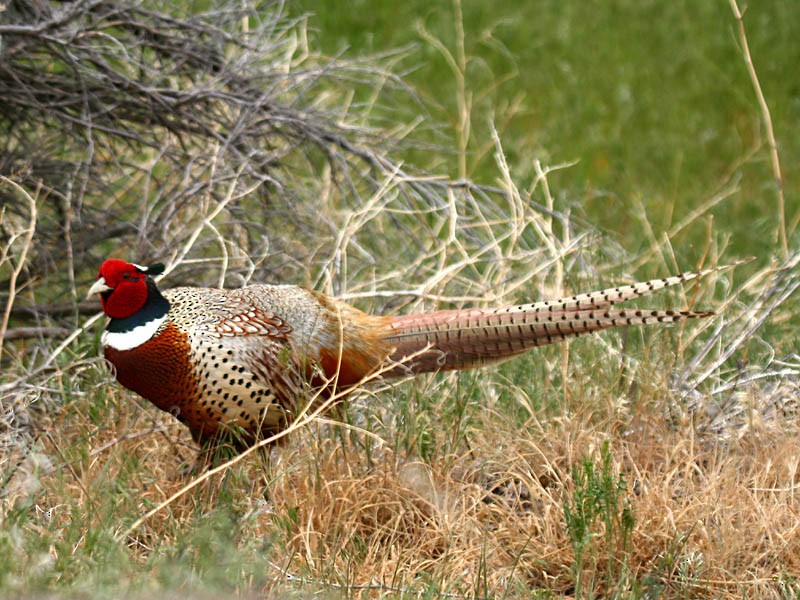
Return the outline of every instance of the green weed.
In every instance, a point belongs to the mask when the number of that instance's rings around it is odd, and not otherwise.
[[[596,575],[598,565],[605,564],[604,582],[610,589],[625,590],[631,583],[630,567],[626,557],[630,550],[631,536],[635,523],[634,513],[627,496],[628,486],[623,476],[615,473],[609,442],[607,439],[601,446],[599,460],[588,457],[583,459],[580,465],[573,469],[573,489],[571,497],[564,505],[564,515],[568,534],[575,557],[574,570],[576,596],[593,596],[596,581],[584,581],[585,571],[589,565],[589,572]]]

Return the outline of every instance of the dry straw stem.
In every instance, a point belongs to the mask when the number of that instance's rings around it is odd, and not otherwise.
[[[708,379],[714,376],[719,376],[719,370],[724,364],[747,344],[753,341],[762,327],[794,293],[800,286],[800,274],[797,269],[800,262],[800,252],[796,252],[777,267],[766,267],[755,273],[731,293],[718,311],[724,317],[719,320],[714,332],[704,345],[686,365],[684,373],[693,374],[685,379],[686,391],[696,391]],[[753,296],[749,304],[745,304],[739,299]],[[718,386],[718,390],[730,389],[727,385]],[[741,373],[734,373],[735,380]]]
[[[783,258],[787,258],[789,253],[788,244],[788,237],[792,232],[800,213],[793,219],[792,230],[787,232],[783,183],[778,148],[768,104],[762,90],[748,44],[744,22],[744,15],[740,9],[736,0],[730,0],[730,5],[737,23],[739,38],[748,73],[758,101],[767,135],[773,174],[775,181],[778,204],[778,215],[779,219],[778,236]]]
[[[2,358],[4,343],[11,313],[17,294],[17,283],[20,275],[26,264],[26,259],[31,248],[37,221],[37,211],[36,200],[20,185],[8,178],[3,176],[0,181],[4,184],[13,188],[15,192],[27,202],[29,213],[28,225],[11,231],[8,240],[0,250],[0,269],[10,268],[9,285],[5,306],[0,324],[0,360]],[[0,226],[7,216],[5,205],[0,211]]]
[[[469,173],[467,165],[468,149],[471,134],[472,92],[467,89],[467,57],[465,49],[465,34],[463,26],[463,14],[460,0],[454,0],[453,5],[455,13],[454,17],[456,46],[455,54],[438,38],[427,31],[422,20],[417,22],[417,30],[423,40],[430,44],[437,50],[447,63],[455,83],[458,121],[455,127],[457,137],[458,179],[466,179]]]

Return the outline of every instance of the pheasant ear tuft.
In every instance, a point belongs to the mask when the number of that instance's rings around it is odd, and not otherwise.
[[[148,275],[154,277],[159,275],[163,273],[165,269],[165,265],[162,263],[157,263],[140,269]]]

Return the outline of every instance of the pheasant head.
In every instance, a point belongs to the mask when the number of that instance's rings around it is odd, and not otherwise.
[[[97,280],[88,291],[88,297],[99,293],[104,313],[111,318],[103,337],[104,346],[110,346],[118,350],[128,350],[139,346],[151,338],[166,318],[170,305],[158,289],[152,277],[164,272],[164,265],[158,264],[146,267],[116,259],[108,259],[101,265]]]
[[[165,267],[162,263],[146,267],[115,259],[110,259],[103,262],[99,270],[97,281],[90,288],[87,295],[99,294],[103,310],[109,317],[117,319],[124,319],[132,316],[144,308],[148,302],[149,296],[149,288],[155,285],[151,278],[163,272]]]

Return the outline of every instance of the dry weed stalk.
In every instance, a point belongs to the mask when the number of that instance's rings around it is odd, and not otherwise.
[[[16,300],[20,275],[25,267],[27,258],[31,249],[37,221],[37,202],[26,190],[13,181],[5,177],[0,177],[0,182],[13,188],[14,192],[23,198],[27,203],[29,214],[27,224],[18,229],[13,222],[10,226],[5,222],[6,212],[6,207],[0,208],[0,225],[8,239],[0,250],[0,272],[10,271],[8,289],[5,305],[0,323],[0,360],[2,360],[4,345],[12,309]]]
[[[737,31],[745,64],[758,102],[765,128],[768,142],[771,164],[776,187],[778,218],[778,237],[783,259],[787,258],[789,253],[788,236],[791,235],[800,213],[794,217],[791,228],[787,231],[783,180],[777,143],[768,104],[762,90],[750,51],[744,24],[744,15],[740,9],[737,0],[730,0],[730,6],[737,23]]]
[[[796,252],[777,266],[769,266],[759,270],[729,294],[728,299],[720,308],[722,317],[705,343],[687,363],[682,374],[675,379],[674,386],[686,402],[686,407],[696,415],[698,429],[717,435],[739,437],[752,427],[783,428],[798,411],[798,403],[792,391],[797,389],[800,366],[796,354],[780,358],[760,332],[771,319],[775,324],[781,321],[780,310],[800,286],[800,252]],[[755,348],[767,355],[764,360],[748,364],[740,362],[734,367],[729,366],[734,356],[743,354],[746,347]]]

